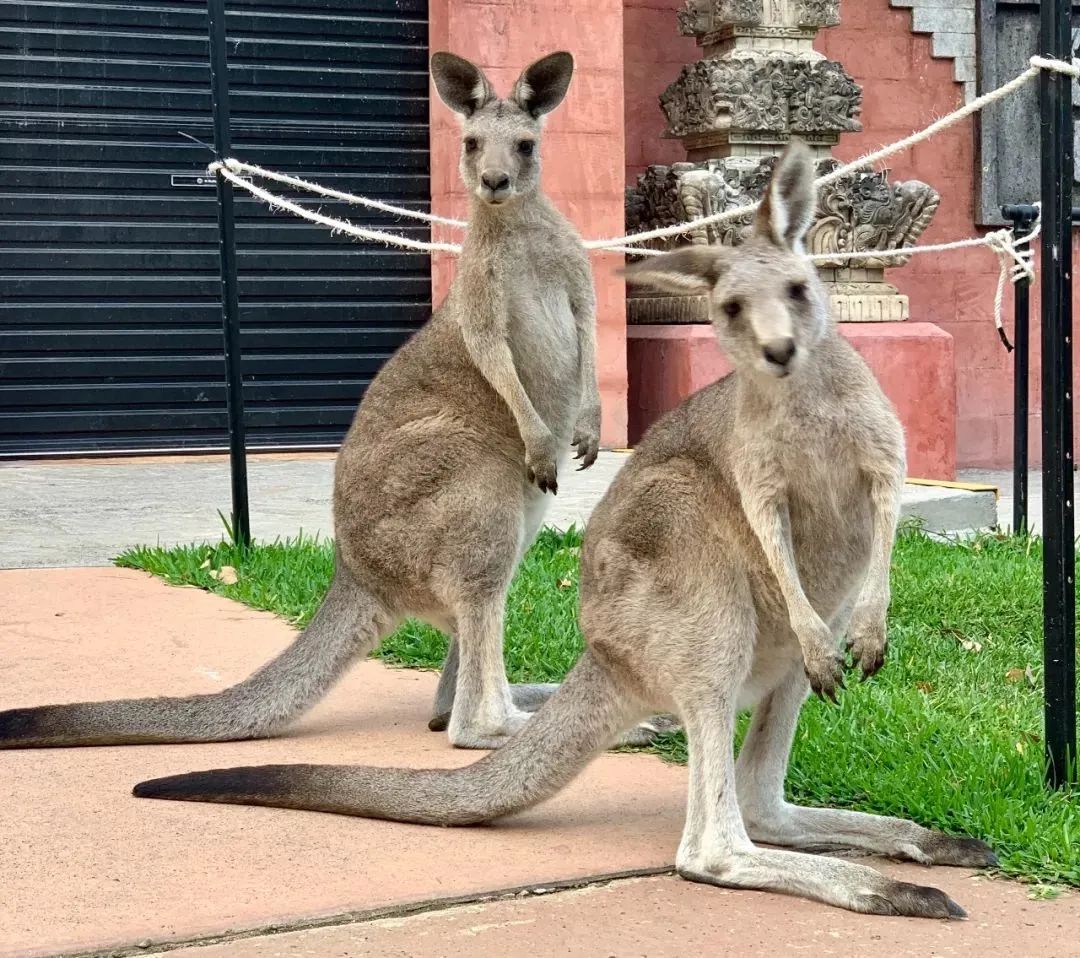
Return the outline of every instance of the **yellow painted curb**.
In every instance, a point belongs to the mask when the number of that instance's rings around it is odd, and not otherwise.
[[[936,486],[974,492],[993,492],[996,500],[1000,498],[999,488],[989,484],[956,482],[951,481],[910,478],[904,480],[909,484],[925,486]]]

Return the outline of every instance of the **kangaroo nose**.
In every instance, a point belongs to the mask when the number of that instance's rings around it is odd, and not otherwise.
[[[788,366],[796,351],[795,341],[788,337],[768,341],[763,346],[764,355],[768,361],[782,367]]]
[[[481,180],[483,185],[494,193],[502,191],[508,188],[510,184],[509,175],[502,171],[484,170],[481,175]]]

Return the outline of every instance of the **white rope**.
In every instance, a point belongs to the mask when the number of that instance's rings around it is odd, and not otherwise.
[[[459,229],[467,228],[467,223],[320,186],[310,181],[272,171],[231,158],[209,165],[209,173],[219,175],[267,204],[271,210],[284,210],[306,220],[358,239],[424,252],[440,251],[460,254],[460,244],[414,240],[398,234],[363,228],[345,220],[327,216],[275,195],[237,174],[243,173],[275,181],[294,188],[398,216]],[[995,296],[995,325],[1005,347],[1012,349],[1003,327],[1004,288],[1008,280],[1033,279],[1031,242],[1041,231],[1041,221],[1037,219],[1031,232],[1018,239],[1010,228],[994,231],[977,238],[891,250],[814,254],[811,261],[833,261],[901,258],[919,254],[945,252],[958,249],[985,246],[997,254],[1000,267]],[[840,166],[815,180],[817,186],[827,185],[926,140],[971,115],[1018,90],[1044,70],[1080,78],[1079,64],[1033,55],[1026,70],[1009,81],[912,134]],[[755,202],[667,227],[612,238],[584,241],[587,250],[628,255],[662,255],[662,251],[630,245],[684,235],[698,228],[742,217],[759,206]]]
[[[340,200],[352,205],[358,205],[386,212],[396,216],[410,218],[433,224],[438,224],[462,230],[468,226],[465,221],[453,219],[396,206],[377,200],[332,189],[304,179],[275,172],[232,158],[226,158],[222,162],[228,169],[236,173],[244,173],[282,183],[298,189]]]
[[[221,163],[212,163],[208,168],[209,172],[215,173],[267,203],[271,210],[285,210],[301,218],[329,228],[332,234],[343,233],[355,238],[423,252],[440,251],[460,253],[461,247],[456,244],[414,240],[401,235],[363,228],[345,220],[333,218],[306,208],[267,191],[246,180]]]
[[[999,271],[994,304],[995,325],[999,336],[1008,351],[1012,351],[1013,347],[1004,330],[1003,319],[1004,292],[1007,282],[1018,283],[1021,279],[1034,280],[1032,241],[1041,233],[1041,215],[1036,218],[1031,232],[1018,238],[1010,227],[988,233],[984,236],[943,243],[876,251],[834,252],[814,254],[806,257],[815,262],[829,262],[874,259],[896,259],[918,254],[947,252],[965,248],[986,247],[995,252],[999,260]],[[638,249],[618,248],[622,251],[642,256],[663,256],[663,251],[647,248]]]
[[[1080,67],[1076,63],[1036,56],[1029,59],[1029,67],[1013,79],[907,137],[864,155],[835,169],[816,180],[817,187],[825,185],[864,168],[927,139],[994,102],[1012,94],[1044,70],[1061,73],[1080,79]],[[652,240],[675,237],[705,226],[741,217],[757,207],[759,203],[747,204],[671,226],[609,239],[588,241],[584,244],[587,249],[604,249]]]

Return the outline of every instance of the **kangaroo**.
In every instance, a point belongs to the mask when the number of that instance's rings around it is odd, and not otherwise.
[[[748,239],[740,248],[691,247],[631,267],[632,279],[667,289],[708,293],[714,328],[736,371],[683,402],[651,429],[593,514],[582,549],[580,616],[588,648],[557,692],[508,744],[469,767],[437,771],[338,766],[286,765],[216,770],[161,778],[136,785],[135,796],[290,807],[438,825],[479,823],[529,807],[558,791],[621,731],[655,708],[674,710],[684,723],[691,749],[688,814],[675,865],[683,878],[717,885],[791,893],[859,912],[940,918],[963,917],[962,908],[938,889],[896,881],[861,863],[792,851],[761,849],[754,842],[799,849],[838,845],[934,864],[985,866],[996,862],[988,846],[976,839],[951,837],[907,821],[849,811],[799,807],[785,801],[783,785],[798,714],[810,688],[832,699],[843,684],[842,636],[866,677],[884,663],[890,562],[905,467],[903,436],[897,417],[863,361],[837,332],[828,315],[826,294],[801,246],[816,207],[809,150],[794,143],[779,160]],[[754,719],[736,762],[732,755],[736,710],[752,707]]]
[[[505,598],[515,566],[537,531],[571,446],[584,469],[597,459],[601,413],[595,361],[595,297],[589,260],[577,232],[540,191],[540,144],[543,117],[561,103],[572,79],[573,57],[558,51],[526,67],[507,98],[499,99],[480,68],[448,52],[433,55],[430,68],[439,97],[463,119],[460,174],[470,193],[470,226],[449,295],[430,320],[384,365],[367,390],[336,459],[334,492],[336,568],[331,586],[310,627],[285,651],[246,680],[217,694],[20,708],[0,713],[0,748],[218,741],[270,736],[310,708],[357,658],[365,655],[406,617],[422,618],[453,636],[430,723],[459,748],[495,748],[517,730],[555,686],[508,686],[502,653]]]

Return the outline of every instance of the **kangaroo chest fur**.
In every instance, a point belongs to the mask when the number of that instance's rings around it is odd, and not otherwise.
[[[519,376],[538,413],[555,435],[568,440],[578,410],[581,388],[581,366],[575,322],[567,288],[562,284],[543,283],[533,274],[510,291],[508,307],[509,342]]]
[[[568,242],[569,225],[553,211],[539,210],[536,219],[523,217],[521,222],[487,232],[482,257],[490,264],[489,280],[496,285],[505,310],[507,338],[520,380],[534,406],[550,430],[561,439],[569,439],[579,407],[581,391],[581,361],[576,322],[571,303],[573,272],[588,275],[587,256],[572,239]]]
[[[758,460],[738,464],[741,477],[752,476],[751,481],[774,485],[778,496],[786,503],[792,545],[800,581],[812,605],[827,622],[855,598],[865,576],[873,543],[870,486],[860,464],[859,435],[850,427],[843,409],[803,409],[797,400],[777,410],[776,419],[752,424],[758,438],[746,444]],[[756,594],[768,619],[786,623],[787,611],[775,578],[760,552],[751,567]],[[732,438],[737,449],[742,430],[736,424]]]
[[[827,621],[848,601],[853,600],[865,576],[873,542],[870,491],[869,485],[858,469],[851,443],[842,441],[820,442],[814,456],[805,456],[798,461],[785,463],[786,494],[792,541],[799,577],[812,604]]]

